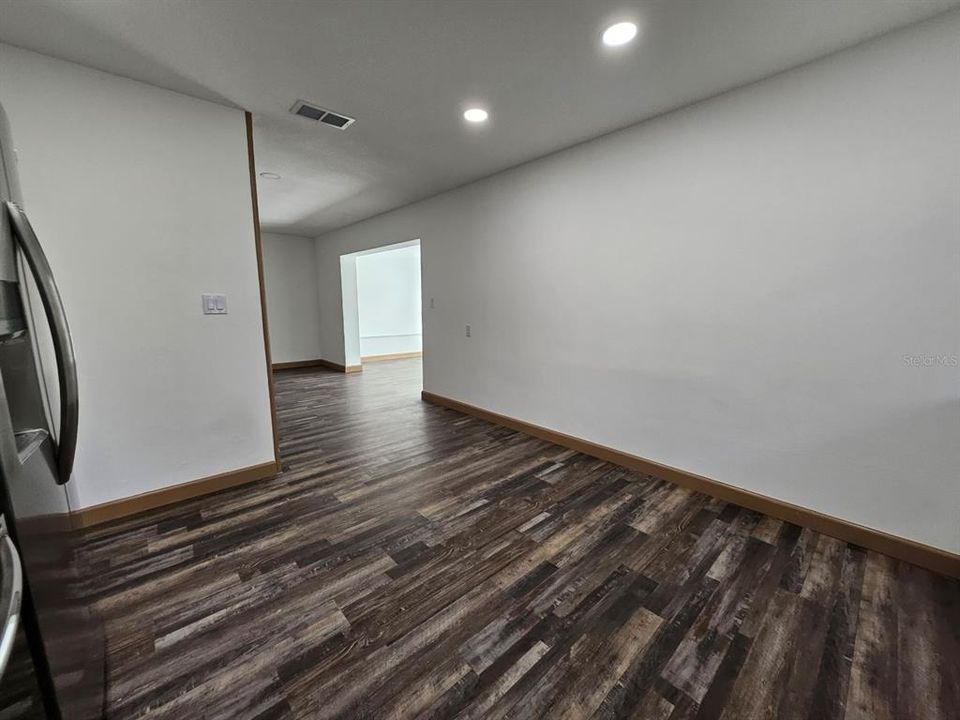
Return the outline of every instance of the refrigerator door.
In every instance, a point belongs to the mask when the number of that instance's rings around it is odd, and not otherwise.
[[[36,282],[45,314],[51,330],[58,372],[60,404],[60,429],[57,435],[58,440],[57,457],[58,470],[57,483],[64,485],[69,481],[72,473],[76,447],[78,415],[78,385],[75,355],[63,305],[48,262],[31,224],[22,209],[12,201],[7,201],[5,205],[15,237]]]
[[[14,285],[20,300],[8,289],[0,302],[0,510],[6,518],[8,530],[22,563],[23,587],[21,622],[27,643],[16,643],[13,649],[28,648],[46,715],[50,718],[94,720],[103,716],[105,691],[103,631],[86,595],[78,532],[73,527],[68,489],[76,435],[77,387],[70,336],[58,293],[41,247],[23,211],[11,202],[20,202],[14,157],[5,118],[0,107],[0,268],[0,285]],[[32,277],[54,340],[60,393],[60,444],[51,436],[45,390],[38,367],[29,298],[24,286],[25,275]],[[10,692],[24,698],[23,688],[13,687],[10,672],[0,680],[0,713],[8,706]],[[12,657],[9,668],[30,668],[31,662]]]

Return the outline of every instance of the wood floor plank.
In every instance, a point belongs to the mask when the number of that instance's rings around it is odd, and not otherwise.
[[[642,653],[663,620],[642,606],[635,606],[628,595],[625,611],[631,613],[609,636],[596,631],[587,636],[592,642],[583,643],[571,654],[572,668],[562,691],[547,710],[548,716],[572,720],[588,717],[597,709],[605,696],[626,670],[633,656]]]
[[[841,569],[838,582],[831,590],[831,596],[828,602],[828,625],[824,648],[819,663],[816,688],[808,715],[809,720],[842,720],[846,715],[846,705],[855,641],[859,625],[860,601],[866,553],[858,548],[847,546],[844,550]]]
[[[897,707],[897,664],[898,634],[895,577],[896,562],[882,555],[869,553],[865,570],[860,607],[860,622],[856,638],[852,665],[846,716],[850,720],[895,720]]]
[[[277,372],[276,384],[283,473],[270,479],[90,529],[85,546],[89,594],[107,623],[110,720],[161,718],[220,720],[407,718],[693,718],[920,719],[954,719],[960,699],[960,583],[816,533],[420,400],[420,359],[379,362],[352,376],[313,368]]]
[[[756,635],[721,716],[721,720],[737,720],[744,717],[757,718],[777,718],[781,705],[781,699],[786,692],[794,654],[804,640],[804,625],[808,618],[802,599],[786,591],[778,589],[774,594],[764,615],[764,620]]]

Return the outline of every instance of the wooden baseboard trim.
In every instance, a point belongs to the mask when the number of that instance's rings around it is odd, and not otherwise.
[[[345,366],[341,364],[322,359],[314,359],[312,360],[296,361],[277,363],[272,364],[273,370],[279,370],[314,367],[320,367],[338,372],[351,373],[362,372],[362,365]]]
[[[316,367],[327,367],[322,359],[314,359],[312,360],[293,361],[274,363],[272,366],[273,370],[279,370],[303,368]]]
[[[74,524],[79,527],[85,528],[159,508],[181,501],[198,497],[252,482],[272,477],[280,471],[280,465],[274,461],[215,475],[157,490],[77,510],[72,513]]]
[[[421,358],[423,354],[422,351],[414,351],[412,352],[392,353],[388,354],[364,356],[361,357],[361,362],[363,363],[415,358]]]
[[[422,399],[427,402],[479,418],[630,469],[645,473],[734,504],[885,554],[951,577],[960,577],[960,555],[840,519],[705,477],[623,452],[618,450],[500,414],[426,391],[422,391]]]

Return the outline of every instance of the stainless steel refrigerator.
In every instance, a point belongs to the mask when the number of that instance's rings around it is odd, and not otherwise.
[[[0,633],[0,717],[87,720],[103,717],[105,688],[103,632],[84,585],[85,578],[78,532],[71,523],[70,484],[77,438],[78,386],[72,341],[59,293],[40,243],[25,212],[20,194],[14,147],[6,115],[0,105],[0,482]],[[48,388],[40,371],[37,333],[49,333],[54,351],[58,381]],[[50,416],[57,416],[56,433],[52,431]],[[50,412],[51,400],[60,412]]]

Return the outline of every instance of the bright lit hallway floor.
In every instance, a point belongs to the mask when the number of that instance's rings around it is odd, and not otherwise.
[[[89,539],[97,603],[108,624],[110,718],[501,718],[892,718],[954,719],[960,704],[960,583],[798,527],[422,402],[419,359],[370,364],[358,376],[311,369],[277,373],[283,473],[276,478],[95,529]]]

